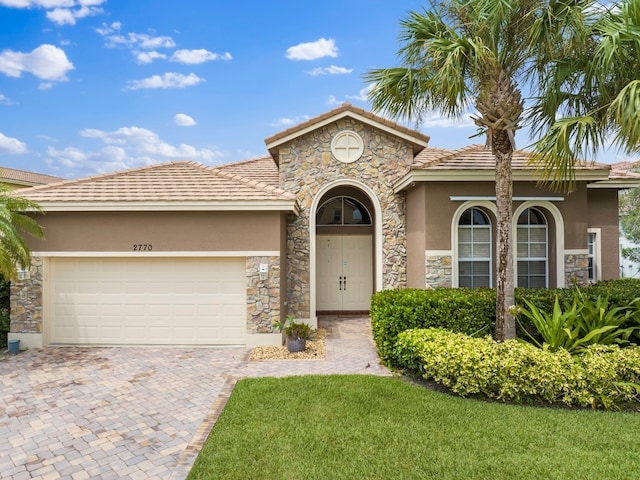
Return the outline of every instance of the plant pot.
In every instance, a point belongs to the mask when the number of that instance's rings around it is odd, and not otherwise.
[[[20,340],[18,339],[13,339],[8,341],[8,350],[10,354],[14,355],[19,353],[19,348]]]
[[[288,351],[292,353],[304,351],[306,347],[306,338],[297,338],[287,337],[286,342],[287,347]]]

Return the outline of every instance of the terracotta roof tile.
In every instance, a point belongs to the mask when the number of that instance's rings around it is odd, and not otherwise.
[[[612,164],[612,170],[621,171],[627,171],[631,170],[638,169],[640,168],[640,161],[621,161],[623,162],[619,162]]]
[[[62,181],[63,179],[59,177],[27,171],[15,169],[7,167],[0,167],[0,181],[7,181],[8,183],[15,182],[20,184],[33,185],[37,185],[48,184]]]
[[[491,170],[495,168],[495,159],[491,151],[482,145],[475,144],[455,150],[439,149],[428,147],[426,148],[416,156],[414,160],[413,169],[424,170]],[[529,164],[531,157],[531,152],[520,150],[513,151],[512,164],[512,170],[536,170],[535,166]],[[581,162],[576,167],[581,170],[609,170],[610,166],[606,164],[591,162]]]
[[[119,172],[18,190],[20,195],[38,202],[182,202],[205,201],[243,201],[294,200],[295,196],[271,184],[245,178],[232,172],[205,166],[194,162],[185,161],[160,164]]]
[[[247,178],[251,178],[259,180],[268,185],[279,187],[279,172],[276,164],[272,157],[268,156],[222,165],[214,168],[215,170],[223,172],[229,172]]]

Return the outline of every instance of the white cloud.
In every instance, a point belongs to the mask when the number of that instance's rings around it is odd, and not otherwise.
[[[103,9],[98,7],[107,0],[0,0],[0,5],[15,8],[43,8],[47,10],[46,17],[51,21],[59,25],[74,25],[78,19],[103,13]]]
[[[40,84],[39,84],[37,88],[40,90],[47,90],[53,87],[53,83],[49,82],[44,82]]]
[[[165,59],[168,57],[164,54],[160,53],[156,51],[145,51],[141,52],[137,50],[134,54],[138,63],[145,64],[151,63],[157,59]]]
[[[171,58],[171,62],[177,62],[185,64],[198,64],[215,60],[225,60],[227,61],[233,59],[230,53],[226,52],[222,54],[211,52],[205,49],[194,49],[192,50],[182,49],[174,52]]]
[[[154,75],[145,79],[129,81],[126,88],[128,90],[132,90],[152,88],[183,88],[198,85],[206,80],[192,73],[185,75],[173,72],[168,72],[163,75]]]
[[[121,45],[133,48],[137,48],[149,50],[160,48],[171,48],[175,47],[175,42],[170,36],[152,36],[145,34],[133,33],[129,33],[125,35],[119,34],[110,35],[111,31],[104,36],[108,46],[116,46]],[[108,31],[108,29],[95,29],[99,33]]]
[[[292,125],[301,123],[307,120],[309,120],[310,116],[304,115],[306,116],[298,116],[293,118],[285,117],[279,119],[275,122],[271,123],[270,126],[275,127],[287,127]]]
[[[117,31],[120,31],[121,27],[121,23],[119,22],[114,22],[110,24],[109,25],[104,22],[103,22],[101,27],[93,29],[99,34],[102,36],[106,36],[111,34]]]
[[[196,125],[196,123],[194,119],[188,115],[181,113],[179,113],[174,116],[174,124],[178,125],[179,126],[192,126]]]
[[[329,56],[332,57],[337,57],[337,52],[338,50],[333,39],[328,39],[322,38],[314,42],[301,43],[287,49],[286,58],[294,60],[313,60]]]
[[[74,10],[67,8],[57,8],[47,12],[46,17],[51,21],[59,25],[63,25],[67,24],[71,25],[75,25],[77,19],[83,18],[104,13],[103,9],[91,6],[84,6],[84,5],[79,8]]]
[[[6,136],[0,133],[0,154],[23,154],[27,152],[26,144],[22,142],[16,138]]]
[[[326,103],[328,104],[326,105],[333,105],[331,106],[338,105],[339,105],[343,102],[338,101],[336,97],[334,96],[329,96]]]
[[[43,44],[29,53],[17,52],[10,50],[4,50],[0,55],[0,73],[13,77],[21,77],[23,72],[28,72],[39,78],[44,80],[61,81],[67,79],[66,73],[74,68],[73,64],[69,61],[64,51],[56,46],[47,44]]]
[[[13,101],[8,98],[3,94],[0,94],[0,105],[13,105],[14,103]]]
[[[99,140],[105,145],[95,151],[86,151],[72,146],[60,149],[49,146],[46,153],[51,160],[67,168],[102,173],[122,169],[126,169],[168,161],[183,160],[191,160],[214,165],[224,155],[215,147],[197,148],[187,144],[172,145],[162,140],[154,131],[139,127],[123,127],[111,132],[95,129],[86,129],[81,131],[80,135],[85,138]]]
[[[332,65],[328,67],[319,67],[307,72],[309,74],[313,76],[322,75],[330,75],[347,74],[351,73],[354,69],[348,69],[348,68]]]
[[[370,84],[359,91],[358,95],[346,95],[346,98],[354,100],[363,101],[365,102],[368,101],[368,96],[371,91],[374,87],[374,84]]]

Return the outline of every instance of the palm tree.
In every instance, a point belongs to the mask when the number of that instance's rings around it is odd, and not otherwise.
[[[503,340],[515,337],[515,322],[509,310],[514,303],[514,276],[512,254],[512,185],[511,160],[515,145],[515,135],[523,120],[524,104],[521,87],[534,91],[541,84],[547,59],[562,46],[569,52],[575,43],[581,48],[584,37],[584,13],[591,1],[556,0],[552,2],[534,0],[444,0],[421,13],[411,12],[401,22],[402,32],[399,40],[405,44],[399,51],[401,67],[373,70],[365,74],[365,80],[373,83],[370,98],[374,111],[383,111],[393,117],[419,121],[422,115],[434,109],[450,117],[460,117],[473,103],[477,112],[474,121],[486,138],[496,161],[497,264],[496,339]]]
[[[12,194],[6,186],[0,184],[0,276],[9,279],[15,279],[17,275],[17,267],[26,268],[30,265],[30,251],[22,235],[26,233],[37,238],[44,238],[43,228],[31,217],[26,212],[32,211],[43,213],[40,207],[34,202]]]
[[[543,179],[559,189],[573,183],[565,180],[573,180],[573,168],[577,158],[591,158],[610,144],[630,154],[640,152],[640,47],[640,0],[624,0],[606,7],[599,5],[593,7],[586,23],[587,30],[581,48],[559,49],[553,61],[548,64],[541,77],[540,90],[546,92],[531,111],[535,134],[541,138],[535,143],[536,157],[543,173]]]

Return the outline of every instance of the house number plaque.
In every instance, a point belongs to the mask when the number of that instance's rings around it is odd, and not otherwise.
[[[153,248],[152,244],[133,244],[133,251],[151,251],[154,249]]]

